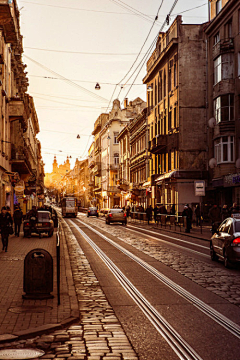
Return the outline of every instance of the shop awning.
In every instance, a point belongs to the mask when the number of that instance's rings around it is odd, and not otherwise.
[[[147,187],[151,186],[151,183],[152,182],[148,181],[144,183],[143,182],[142,187]]]
[[[172,171],[168,173],[166,173],[160,176],[155,180],[157,184],[161,182],[166,179],[168,179],[174,177],[174,175],[178,172],[174,170],[175,171]]]

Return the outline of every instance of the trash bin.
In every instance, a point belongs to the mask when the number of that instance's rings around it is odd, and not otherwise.
[[[53,261],[52,257],[49,252],[43,249],[32,249],[26,256],[24,262],[24,270],[23,289],[26,294],[21,296],[25,299],[44,299],[53,298],[54,296],[50,294],[53,290]]]

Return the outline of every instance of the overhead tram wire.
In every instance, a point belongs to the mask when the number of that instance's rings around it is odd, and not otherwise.
[[[152,20],[151,16],[145,14],[127,4],[120,0],[108,0],[123,8],[128,10],[129,11],[133,14],[147,21],[152,23],[153,19]],[[156,23],[160,25],[158,22]]]
[[[51,77],[44,76],[40,76],[36,75],[28,74],[28,76],[36,77],[41,78],[53,80],[62,80],[61,78]],[[69,80],[77,82],[89,83],[96,84],[96,81],[79,80],[74,79],[74,80],[69,79]],[[106,85],[117,85],[114,83],[107,83],[101,82],[101,84]],[[143,85],[142,83],[140,84],[133,84],[137,86]],[[125,84],[128,85],[132,85],[130,84]]]
[[[108,102],[108,99],[106,99],[98,95],[74,82],[61,75],[56,72],[52,70],[40,63],[35,60],[24,54],[23,55],[23,56],[31,61],[44,69],[49,72],[55,75],[56,76],[58,76],[70,85],[75,87],[83,91],[89,95],[94,97],[96,99],[101,101]]]
[[[115,88],[111,98],[112,99],[115,92],[117,86],[122,83],[125,78],[126,78],[133,68],[137,61],[142,51],[142,50],[146,43],[154,26],[156,21],[157,21],[159,12],[163,4],[164,0],[162,0],[157,12],[157,14],[154,20],[147,36],[136,58],[132,65],[126,74],[118,83]],[[109,107],[110,101],[106,110],[106,113]],[[121,92],[120,90],[119,97]],[[122,88],[121,89],[122,91]]]
[[[143,66],[145,62],[142,61],[142,67],[141,65],[140,69],[137,74],[133,81],[132,85],[130,87],[127,93],[124,97],[126,98],[130,91],[139,74],[142,69]],[[179,0],[175,0],[168,14],[168,17],[170,17],[172,12],[174,9],[178,1]],[[167,21],[166,19],[162,26],[159,32],[159,33],[162,32],[162,31],[164,27],[167,23]],[[152,43],[149,49],[153,47],[154,43],[156,42],[156,38],[158,38],[158,34],[157,36]],[[138,67],[136,69],[140,66],[138,64]],[[133,73],[131,76],[132,77]],[[128,80],[129,82],[129,79]]]
[[[33,5],[45,6],[57,8],[72,10],[77,11],[82,11],[100,13],[110,14],[127,15],[132,15],[140,17],[144,20],[151,22],[150,18],[149,20],[148,17],[150,16],[146,15],[145,16],[147,17],[140,16],[140,14],[132,12],[124,13],[115,12],[98,10],[92,10],[76,8],[60,6],[58,5],[42,4],[33,2],[29,2],[24,0],[22,0],[23,3],[27,3]],[[123,5],[122,7],[124,8]]]

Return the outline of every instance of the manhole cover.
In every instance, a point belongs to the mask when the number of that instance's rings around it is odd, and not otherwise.
[[[19,314],[24,313],[41,313],[46,312],[52,310],[52,307],[48,306],[22,306],[18,307],[15,307],[7,309],[11,312]]]
[[[45,354],[43,351],[36,349],[6,349],[4,350],[0,350],[0,359],[5,359],[3,360],[10,359],[32,359],[43,356]]]

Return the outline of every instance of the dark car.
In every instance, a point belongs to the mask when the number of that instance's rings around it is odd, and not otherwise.
[[[99,216],[98,209],[97,207],[89,207],[87,214],[87,217],[91,216],[95,216],[97,217]]]
[[[240,262],[240,214],[235,214],[234,217],[226,218],[220,225],[217,230],[211,238],[210,245],[210,255],[212,260],[215,261],[219,259],[223,260],[225,267],[229,267],[231,263],[235,263]]]
[[[42,210],[38,210],[37,213],[37,217],[31,218],[24,220],[23,225],[23,227],[24,237],[28,237],[32,234],[38,234],[40,238],[44,233],[48,235],[50,237],[53,235],[54,231],[54,221],[52,220],[52,216],[50,212]]]
[[[120,222],[124,225],[125,224],[126,226],[127,222],[127,218],[126,214],[123,209],[117,208],[113,208],[115,209],[110,209],[106,215],[106,224],[110,225],[110,223],[116,222]]]

